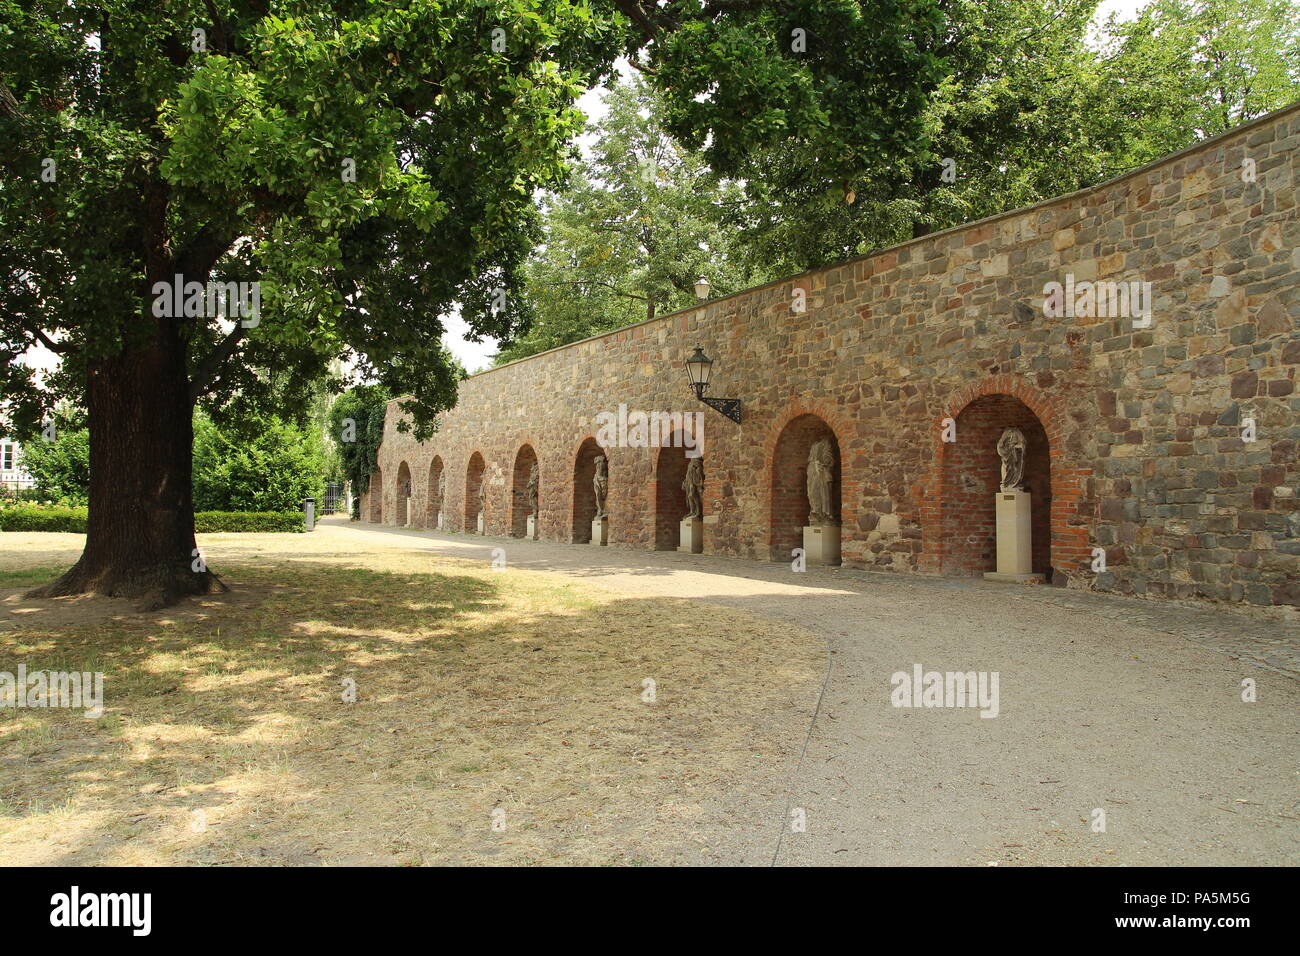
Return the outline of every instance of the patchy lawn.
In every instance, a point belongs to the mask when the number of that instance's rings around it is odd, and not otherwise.
[[[0,708],[0,864],[336,864],[547,863],[616,864],[735,861],[752,847],[770,847],[783,820],[784,782],[803,739],[825,665],[825,646],[809,633],[726,609],[678,600],[628,600],[542,572],[501,569],[393,546],[337,555],[313,535],[204,535],[204,557],[234,590],[151,615],[132,614],[129,602],[90,597],[27,601],[20,594],[76,560],[79,535],[0,534],[0,671],[103,671],[106,710],[97,720],[78,711]],[[655,680],[656,702],[642,701],[645,677]],[[348,682],[355,682],[356,703],[344,702]]]

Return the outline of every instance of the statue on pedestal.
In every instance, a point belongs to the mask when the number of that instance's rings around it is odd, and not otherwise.
[[[1024,434],[1017,428],[1006,428],[999,439],[996,447],[1001,461],[1001,478],[1000,487],[1002,491],[1023,491],[1026,440]]]
[[[539,466],[535,461],[531,467],[530,473],[527,485],[527,498],[529,509],[529,514],[533,516],[537,516],[538,510]]]
[[[819,526],[837,523],[833,514],[832,495],[834,479],[834,454],[830,439],[824,438],[814,443],[810,449],[807,465],[807,493],[810,507],[809,526]]]
[[[702,497],[705,477],[701,456],[690,459],[682,487],[686,495],[688,507],[687,518],[702,518]]]
[[[606,518],[606,501],[608,489],[607,460],[605,456],[596,456],[595,461],[595,473],[593,481],[596,503],[596,511],[595,518]]]

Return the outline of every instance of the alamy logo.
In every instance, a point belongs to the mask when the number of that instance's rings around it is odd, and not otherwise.
[[[85,717],[97,718],[103,715],[103,672],[67,672],[27,671],[25,664],[20,664],[16,675],[6,671],[0,671],[0,707],[29,708],[85,708]]]
[[[704,454],[704,425],[702,412],[646,412],[638,410],[629,411],[626,404],[620,404],[617,411],[601,411],[594,416],[598,427],[596,441],[602,448],[619,447],[685,447],[687,458],[697,458]]]
[[[1050,318],[1073,317],[1117,318],[1134,318],[1134,328],[1144,328],[1150,325],[1152,310],[1152,282],[1081,281],[1076,283],[1073,274],[1066,274],[1064,284],[1055,281],[1046,283],[1043,289],[1044,301],[1043,306],[1044,314]]]
[[[260,322],[260,282],[184,282],[183,274],[176,274],[171,282],[161,281],[154,284],[152,291],[155,296],[152,307],[153,316],[160,318],[194,318],[198,317],[240,319],[242,328],[255,328]]]
[[[50,900],[51,905],[50,924],[55,927],[131,927],[135,936],[148,936],[151,931],[151,893],[81,893],[78,886],[73,885],[69,893],[54,894]]]
[[[981,718],[996,718],[999,713],[999,672],[924,672],[921,664],[915,663],[911,673],[900,671],[891,675],[891,702],[894,707],[956,708],[979,707]]]

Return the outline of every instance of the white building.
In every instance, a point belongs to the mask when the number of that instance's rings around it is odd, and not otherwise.
[[[30,488],[33,484],[33,479],[22,467],[22,458],[21,447],[15,439],[0,435],[0,487],[11,489]]]

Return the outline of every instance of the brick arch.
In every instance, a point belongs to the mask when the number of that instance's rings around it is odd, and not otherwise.
[[[466,468],[466,479],[464,489],[463,524],[462,530],[467,533],[477,533],[477,522],[480,512],[480,491],[487,476],[486,460],[480,451],[476,450],[471,453]]]
[[[589,433],[580,440],[572,453],[569,464],[572,480],[570,499],[570,542],[575,543],[591,543],[591,527],[595,512],[595,492],[592,484],[595,471],[594,460],[596,456],[605,456],[610,495],[606,498],[607,512],[615,485],[612,463],[607,450],[601,446],[593,433]]]
[[[672,432],[655,451],[650,477],[651,485],[649,499],[653,506],[652,521],[653,538],[652,545],[655,551],[675,551],[679,544],[680,524],[687,512],[686,496],[682,486],[689,463],[684,442],[684,432],[680,429]]]
[[[538,465],[539,478],[538,499],[539,514],[545,499],[542,493],[540,461],[534,445],[525,441],[517,447],[511,475],[510,504],[510,533],[512,537],[525,538],[527,529],[527,520],[530,512],[527,492],[527,488],[533,465]]]
[[[445,466],[441,455],[435,454],[430,461],[426,483],[426,511],[425,526],[430,529],[437,528],[442,509],[444,505],[445,487],[440,496],[438,486],[441,482],[445,486]]]
[[[845,541],[851,534],[850,528],[856,526],[862,485],[860,477],[844,466],[851,458],[851,453],[855,447],[857,432],[853,422],[845,416],[838,406],[820,400],[800,397],[793,400],[785,407],[784,413],[769,426],[763,445],[763,459],[767,473],[762,492],[763,514],[767,516],[765,531],[767,538],[766,547],[770,554],[773,547],[771,519],[773,500],[772,470],[778,443],[786,427],[795,419],[808,414],[814,415],[823,420],[835,435],[840,457],[841,526]]]
[[[394,508],[395,524],[400,527],[407,524],[410,512],[410,500],[412,492],[412,482],[411,469],[406,461],[402,460],[399,465],[396,483]]]
[[[848,458],[847,440],[851,433],[845,423],[821,403],[804,401],[792,404],[766,440],[763,459],[767,462],[767,479],[764,493],[767,509],[767,545],[770,558],[776,561],[788,560],[791,549],[802,545],[802,527],[807,517],[807,505],[804,487],[807,450],[819,435],[828,433],[833,440],[837,459],[835,496],[838,500],[841,528],[851,521],[850,496],[857,493],[857,483],[846,473],[845,463]],[[790,429],[806,418],[808,435],[795,435]]]
[[[1048,471],[1052,499],[1049,519],[1050,541],[1047,560],[1053,569],[1070,574],[1084,569],[1091,555],[1087,530],[1081,510],[1084,480],[1091,471],[1067,461],[1064,450],[1066,443],[1064,400],[1061,396],[1051,396],[1015,375],[1001,374],[970,383],[953,392],[931,424],[934,455],[917,509],[922,521],[922,553],[919,564],[922,570],[941,574],[944,564],[946,542],[944,534],[945,508],[944,477],[952,444],[942,441],[943,422],[950,417],[955,423],[965,409],[980,398],[1005,395],[1015,399],[1031,411],[1041,425],[1047,441]]]
[[[1047,435],[1053,456],[1057,455],[1063,445],[1063,435],[1060,412],[1060,400],[1051,398],[1035,386],[1014,375],[1003,374],[990,377],[964,386],[952,395],[938,421],[948,417],[956,418],[965,407],[979,397],[996,394],[1006,394],[1019,400],[1031,410],[1042,424]]]

